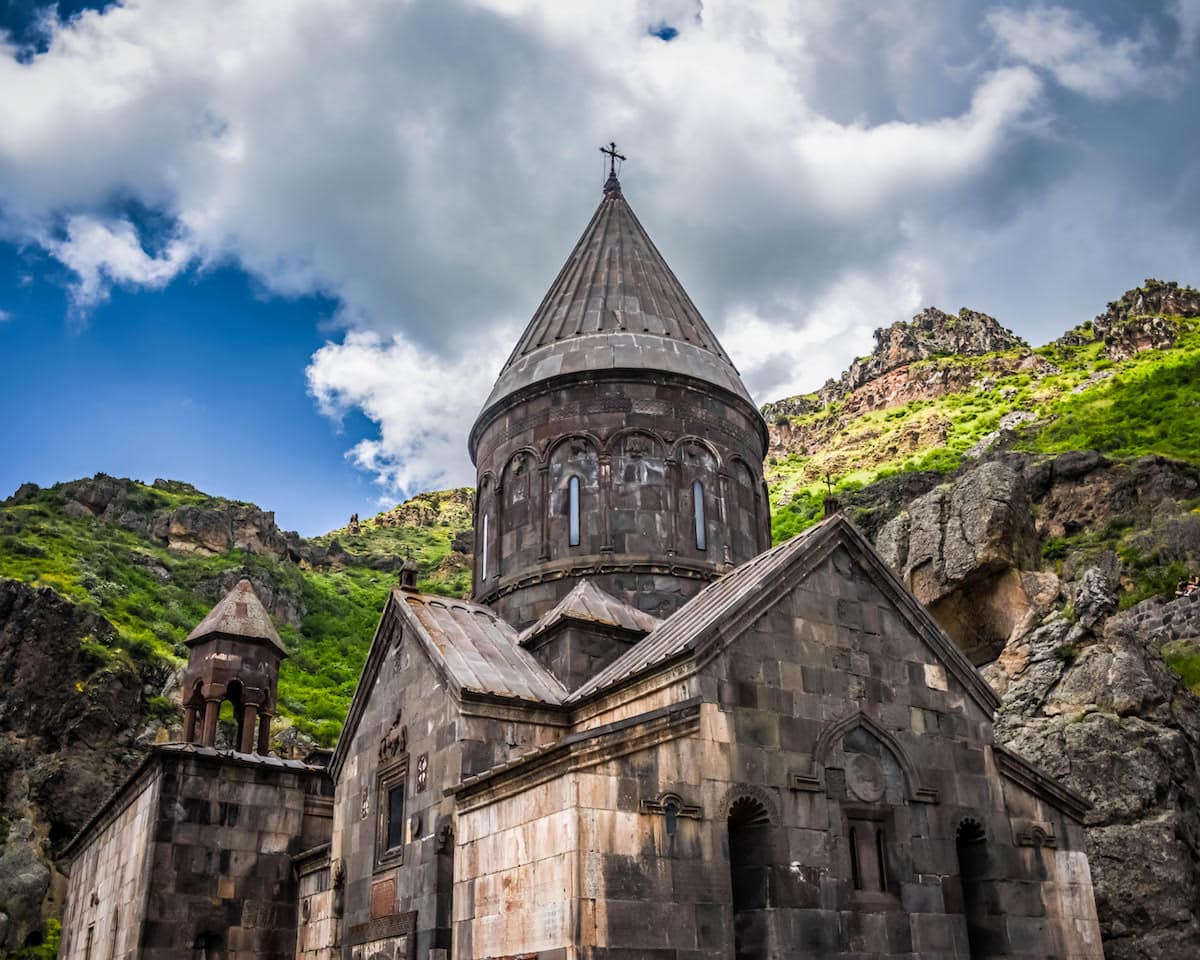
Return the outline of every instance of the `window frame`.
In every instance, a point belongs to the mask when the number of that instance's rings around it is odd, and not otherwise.
[[[696,548],[702,552],[707,552],[707,538],[705,496],[704,482],[697,478],[692,484],[693,516]]]
[[[581,542],[581,482],[578,474],[571,474],[568,478],[567,490],[568,496],[568,547],[578,547]]]
[[[408,813],[408,783],[409,755],[405,754],[378,771],[375,787],[376,823],[375,852],[375,869],[395,866],[403,863],[407,843],[406,832]],[[390,801],[394,789],[402,790],[403,807],[401,819],[402,841],[395,847],[387,847],[388,829],[391,818]]]
[[[481,573],[480,580],[481,583],[486,582],[488,575],[488,549],[489,527],[489,515],[486,511],[483,515],[482,530]]]

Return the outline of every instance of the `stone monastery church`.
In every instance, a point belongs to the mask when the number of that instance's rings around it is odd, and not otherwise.
[[[332,753],[306,764],[269,755],[278,666],[286,653],[249,580],[240,582],[189,636],[184,742],[159,745],[75,839],[62,955],[70,960],[286,960],[763,960],[779,958],[1102,958],[1081,821],[1086,802],[992,739],[997,696],[847,519],[838,514],[772,549],[763,472],[767,427],[727,355],[629,207],[613,170],[594,216],[511,354],[468,437],[477,476],[473,599],[460,601],[419,593],[410,560],[386,604],[340,739]],[[219,709],[231,700],[239,720],[238,751],[215,748]]]

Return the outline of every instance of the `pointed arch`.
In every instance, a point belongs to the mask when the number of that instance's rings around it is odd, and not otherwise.
[[[917,802],[934,803],[938,801],[937,790],[922,784],[919,771],[906,750],[896,737],[884,728],[874,719],[861,710],[826,727],[817,740],[813,753],[813,771],[817,783],[824,788],[824,768],[830,752],[843,737],[861,727],[873,736],[892,754],[903,774],[909,799]]]

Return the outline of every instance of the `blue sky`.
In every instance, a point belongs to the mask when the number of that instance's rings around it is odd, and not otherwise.
[[[870,347],[871,330],[932,306],[984,309],[1036,344],[1048,341],[1148,275],[1200,284],[1200,127],[1193,116],[1200,93],[1200,0],[1035,5],[964,0],[816,3],[643,0],[581,5],[543,0],[331,1],[205,0],[43,7],[19,0],[0,0],[0,229],[0,400],[4,405],[0,491],[95,473],[180,479],[275,510],[281,526],[316,534],[421,489],[471,481],[464,435],[504,356],[591,214],[603,176],[598,146],[613,138],[630,158],[621,173],[627,196],[762,401],[816,387]]]

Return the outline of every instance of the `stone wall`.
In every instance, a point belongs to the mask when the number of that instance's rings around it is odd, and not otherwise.
[[[970,665],[951,659],[915,607],[902,607],[841,547],[697,672],[680,664],[641,681],[634,695],[614,693],[558,746],[468,785],[459,795],[455,946],[458,957],[712,960],[728,957],[734,941],[746,956],[776,956],[803,946],[807,957],[861,956],[957,960],[976,955],[1099,958],[1101,950],[1081,826],[1066,810],[1076,802],[1021,761],[993,747],[989,697]]]
[[[329,790],[323,772],[268,758],[161,751],[155,753],[162,766],[162,783],[153,835],[151,882],[141,940],[143,960],[171,960],[192,954],[201,937],[226,960],[280,960],[294,955],[297,902],[292,857],[312,845],[328,841],[330,821],[319,800]]]
[[[149,852],[160,787],[159,769],[150,766],[132,783],[126,787],[114,808],[94,828],[89,842],[75,854],[70,875],[67,904],[63,918],[64,937],[59,954],[62,960],[80,960],[103,957],[120,960],[138,955],[141,927],[148,889]]]
[[[761,426],[753,411],[665,377],[649,375],[634,382],[577,383],[518,402],[492,420],[481,433],[476,458],[478,473],[475,539],[475,597],[519,627],[534,621],[586,575],[603,589],[657,616],[669,614],[730,564],[743,563],[769,546],[769,510],[762,478]],[[580,520],[579,545],[570,545],[568,514],[571,476],[579,479]],[[693,492],[698,481],[703,492],[704,545],[698,546]]]
[[[556,732],[522,711],[480,703],[463,710],[415,638],[403,637],[396,620],[388,620],[382,637],[383,653],[374,686],[338,774],[335,807],[335,837],[331,854],[335,868],[345,871],[340,918],[342,943],[352,952],[368,950],[372,943],[402,940],[423,959],[429,950],[449,948],[455,876],[453,802],[448,790],[463,778],[492,767],[516,753],[554,739]],[[388,777],[405,782],[404,842],[400,852],[380,858],[378,844],[384,825],[380,810]]]

